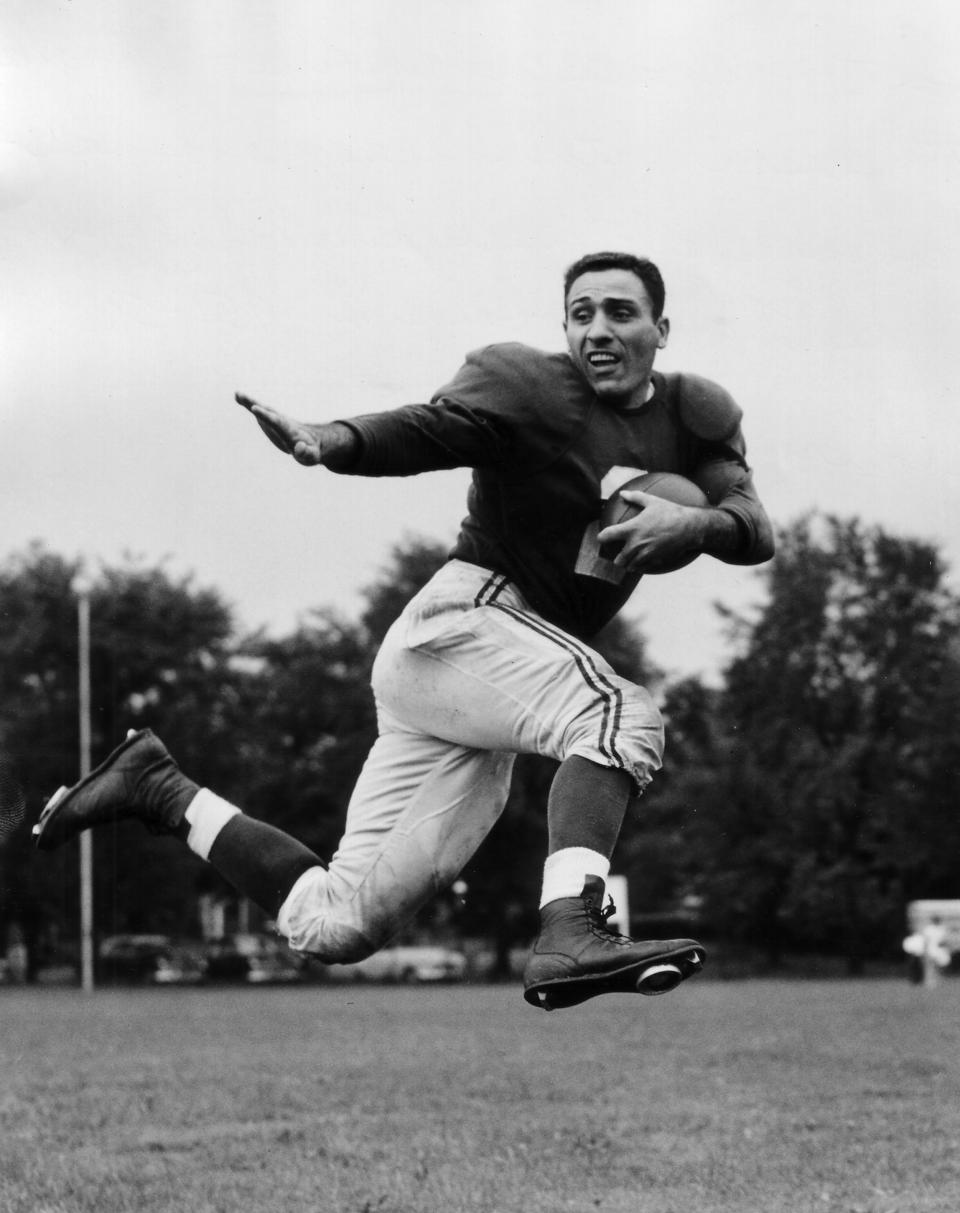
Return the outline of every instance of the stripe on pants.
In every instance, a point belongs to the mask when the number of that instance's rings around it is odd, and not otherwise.
[[[504,578],[504,584],[498,585],[486,602],[479,601],[490,582],[485,586],[478,598],[478,605],[487,605],[506,614],[528,628],[557,645],[572,656],[586,684],[602,700],[603,708],[598,749],[618,768],[626,770],[626,764],[617,747],[617,738],[622,717],[623,693],[596,665],[596,654],[567,633],[541,618],[494,600],[506,583]]]

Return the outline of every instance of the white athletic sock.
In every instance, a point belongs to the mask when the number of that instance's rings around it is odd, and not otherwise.
[[[588,848],[570,847],[558,850],[547,857],[544,868],[540,908],[557,898],[576,897],[581,894],[587,876],[598,876],[605,882],[609,873],[610,861],[603,855]]]
[[[220,832],[230,819],[241,811],[206,788],[201,788],[185,811],[185,818],[191,827],[186,841],[189,848],[202,859],[208,860],[211,848]]]

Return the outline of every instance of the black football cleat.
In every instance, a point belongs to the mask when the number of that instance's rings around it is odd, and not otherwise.
[[[588,876],[580,896],[558,899],[541,908],[541,931],[534,944],[524,972],[524,997],[529,1004],[549,1011],[577,1005],[599,994],[621,992],[655,995],[666,993],[701,971],[706,954],[700,944],[690,939],[638,941],[613,931],[607,923],[614,906],[603,909],[604,883],[598,876]]]
[[[152,833],[175,834],[181,826],[186,809],[199,788],[183,774],[160,740],[148,729],[137,732],[131,731],[124,742],[96,769],[70,788],[62,787],[50,798],[33,830],[35,845],[42,850],[55,849],[90,827],[125,819],[140,819]]]

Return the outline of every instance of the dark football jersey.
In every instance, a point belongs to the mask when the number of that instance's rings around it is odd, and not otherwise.
[[[732,561],[751,564],[769,526],[746,465],[739,407],[722,388],[698,376],[653,372],[653,398],[636,408],[620,409],[595,396],[569,357],[511,344],[491,346],[470,354],[456,377],[427,403],[345,421],[360,439],[350,474],[401,475],[459,467],[474,468],[466,514],[451,555],[507,575],[542,616],[580,637],[592,636],[617,613],[641,579],[602,558],[596,538],[602,501],[630,476],[647,471],[675,471],[696,481],[713,504],[736,517],[743,540]]]

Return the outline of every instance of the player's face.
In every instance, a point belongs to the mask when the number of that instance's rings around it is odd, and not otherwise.
[[[565,333],[572,358],[598,396],[617,402],[638,403],[645,399],[656,354],[667,342],[670,322],[664,317],[655,320],[651,301],[643,282],[632,272],[620,268],[585,272],[571,284],[566,307]]]

